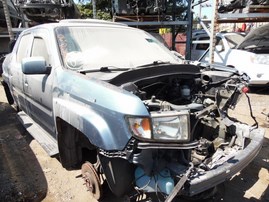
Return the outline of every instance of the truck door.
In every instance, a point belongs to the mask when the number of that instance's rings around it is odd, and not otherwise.
[[[25,99],[27,103],[28,113],[34,121],[43,126],[50,134],[54,134],[55,130],[53,115],[52,108],[52,88],[53,76],[52,71],[50,74],[44,74],[24,75],[24,92],[26,97]],[[40,56],[45,59],[47,65],[53,66],[53,63],[51,61],[50,46],[51,42],[49,39],[49,34],[47,30],[43,29],[41,30],[37,30],[34,34],[33,42],[30,57]]]
[[[13,92],[13,96],[15,100],[15,101],[18,105],[18,107],[24,111],[28,110],[27,109],[25,101],[25,96],[23,90],[23,84],[24,74],[22,73],[21,62],[23,58],[28,57],[29,57],[31,45],[32,44],[33,36],[31,33],[26,33],[18,39],[19,41],[18,46],[13,50],[16,51],[16,57],[12,58],[12,63],[11,61],[12,68],[10,68],[10,73],[9,71],[10,79],[11,91]]]

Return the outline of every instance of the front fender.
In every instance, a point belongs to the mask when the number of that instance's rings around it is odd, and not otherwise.
[[[96,110],[98,106],[93,110],[92,108],[84,104],[68,100],[57,98],[53,102],[55,116],[60,118],[74,127],[83,133],[90,141],[94,145],[99,148],[106,150],[122,150],[125,146],[129,140],[131,135],[126,124],[125,120],[124,115],[116,112],[111,113],[107,113],[103,112],[102,114]]]
[[[131,136],[130,132],[125,120],[125,115],[138,116],[150,116],[143,102],[136,96],[118,87],[94,78],[89,78],[83,75],[69,71],[57,71],[57,78],[53,92],[53,102],[54,118],[59,117],[80,131],[88,137],[92,144],[99,148],[106,150],[123,150]]]

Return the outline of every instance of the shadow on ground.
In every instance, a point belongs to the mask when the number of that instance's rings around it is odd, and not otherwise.
[[[258,94],[269,95],[269,86],[264,86],[260,87],[254,86],[250,86],[252,87],[249,87],[251,95],[252,94]]]
[[[41,167],[29,145],[25,139],[26,133],[16,117],[16,112],[11,106],[6,103],[0,102],[0,201],[40,201],[46,196],[47,190],[47,182]]]

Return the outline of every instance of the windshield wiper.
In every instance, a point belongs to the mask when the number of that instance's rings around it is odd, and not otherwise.
[[[121,68],[113,66],[104,66],[106,67],[102,67],[99,69],[101,72],[105,72],[118,71],[126,71],[132,69],[130,68]]]
[[[83,73],[99,72],[106,72],[121,71],[127,71],[131,69],[132,68],[121,68],[113,66],[104,66],[106,67],[101,67],[97,69],[89,69],[81,70],[78,72]]]
[[[142,65],[136,67],[145,67],[158,65],[165,64],[170,64],[170,62],[169,61],[165,61],[167,62],[156,60],[158,61],[154,61],[151,63],[149,63]]]
[[[267,48],[268,50],[269,46],[266,45],[254,46],[251,45],[251,46],[244,47],[244,50],[248,50],[251,49],[256,50],[266,48]]]

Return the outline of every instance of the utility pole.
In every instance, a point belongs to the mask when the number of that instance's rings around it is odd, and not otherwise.
[[[210,56],[209,60],[209,63],[212,64],[214,63],[214,56],[216,40],[216,33],[218,30],[217,18],[218,14],[217,16],[218,10],[218,1],[214,0],[213,1],[213,15],[211,21],[211,28],[210,39],[209,58]]]
[[[10,15],[8,7],[6,0],[1,0],[2,2],[4,13],[6,21],[8,31],[10,39],[10,40],[14,40],[14,35],[12,31],[12,25],[10,17]]]
[[[96,19],[97,19],[97,15],[96,6],[96,0],[92,0],[93,12],[93,18]]]
[[[199,19],[202,19],[202,15],[201,17],[202,13],[202,6],[200,2],[199,6],[199,10],[198,15]],[[200,29],[201,29],[201,25],[199,22],[197,28]]]

